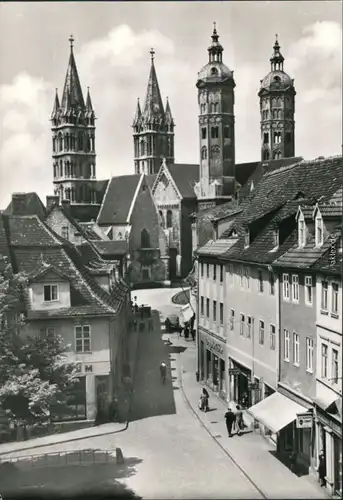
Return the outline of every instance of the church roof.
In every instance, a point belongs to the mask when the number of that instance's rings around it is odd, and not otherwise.
[[[96,222],[100,225],[123,224],[128,222],[128,218],[135,195],[137,189],[142,176],[139,174],[135,174],[131,175],[124,175],[116,177],[112,177],[109,181]]]
[[[194,187],[195,183],[199,182],[199,164],[168,164],[167,167],[180,193],[183,198],[196,198]]]

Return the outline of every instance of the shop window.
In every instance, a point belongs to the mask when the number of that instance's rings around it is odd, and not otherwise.
[[[79,420],[86,419],[86,377],[82,376],[71,387],[67,389],[66,394],[66,406],[56,406],[51,409],[52,416],[52,420],[56,421]]]
[[[202,317],[204,314],[204,298],[205,297],[201,296],[200,301],[200,313]]]
[[[276,346],[276,330],[275,325],[270,324],[270,348],[271,350],[275,350]]]
[[[220,324],[222,327],[224,323],[223,312],[223,303],[220,303]]]
[[[260,320],[259,325],[259,341],[260,345],[264,345],[264,321],[262,320]]]
[[[79,325],[75,326],[75,351],[78,352],[90,352],[91,350],[91,329],[89,325]]]

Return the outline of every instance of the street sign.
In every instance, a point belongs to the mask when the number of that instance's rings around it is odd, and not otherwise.
[[[313,414],[309,413],[305,413],[301,414],[297,414],[296,425],[296,427],[300,429],[307,428],[312,428],[313,422]]]
[[[231,375],[239,375],[240,373],[240,369],[238,368],[232,368],[228,370],[230,376]]]

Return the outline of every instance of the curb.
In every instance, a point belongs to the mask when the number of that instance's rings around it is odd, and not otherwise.
[[[194,409],[189,400],[185,392],[183,385],[182,375],[182,371],[181,354],[179,354],[180,363],[178,365],[178,372],[180,384],[181,391],[184,399],[186,403],[191,411],[194,417],[199,421],[201,425],[206,431],[213,440],[222,450],[235,465],[239,469],[254,488],[256,489],[263,499],[267,500],[268,498],[254,481],[250,477],[244,468],[240,465],[237,462],[218,440],[219,439],[215,438],[211,432]]]

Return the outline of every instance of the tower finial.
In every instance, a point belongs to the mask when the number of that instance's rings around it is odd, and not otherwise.
[[[75,40],[73,35],[71,34],[69,38],[70,45],[71,51],[73,50],[74,42]]]
[[[216,21],[214,21],[213,24],[213,32],[216,32]]]
[[[150,52],[151,58],[152,63],[154,59],[155,52],[153,48],[151,48]]]

